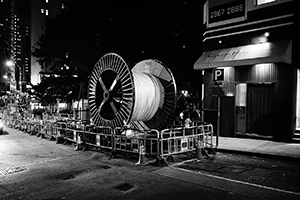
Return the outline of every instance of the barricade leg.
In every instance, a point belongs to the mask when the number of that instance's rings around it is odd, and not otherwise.
[[[76,133],[78,132],[74,133],[79,135],[77,135],[76,145],[74,150],[76,151],[80,150],[84,151],[88,149],[88,147],[86,143],[85,144],[85,139],[84,135],[86,134],[82,133]]]
[[[159,157],[157,157],[154,163],[155,166],[163,167],[168,166],[168,165],[167,161],[163,158]]]
[[[142,141],[140,141],[139,146],[139,159],[137,163],[134,165],[145,165],[149,164],[149,162],[145,155],[145,148]]]
[[[76,151],[81,150],[83,150],[83,146],[81,137],[78,133],[77,138],[76,145],[74,150]]]
[[[50,127],[50,129],[49,133],[50,131],[49,136],[49,141],[55,140],[54,133],[54,128],[52,127]]]
[[[209,158],[209,155],[204,148],[204,143],[203,138],[199,139],[201,138],[198,138],[197,143],[196,152],[196,156],[197,160],[199,160],[203,159],[204,155],[206,158]]]

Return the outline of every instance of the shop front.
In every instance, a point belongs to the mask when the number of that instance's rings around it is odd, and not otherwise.
[[[204,52],[194,65],[194,69],[203,71],[203,80],[204,96],[203,101],[204,121],[215,121],[216,130],[221,136],[263,138],[278,141],[291,141],[296,128],[296,123],[300,125],[298,116],[300,113],[297,99],[297,87],[300,87],[297,83],[297,72],[296,67],[292,65],[292,59],[291,55],[292,47],[292,40],[283,40],[285,41],[268,42],[215,50]]]

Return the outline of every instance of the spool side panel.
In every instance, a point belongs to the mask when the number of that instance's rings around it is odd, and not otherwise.
[[[99,59],[99,60],[95,65],[92,71],[89,83],[89,101],[92,119],[96,126],[109,126],[113,128],[124,125],[124,121],[129,122],[131,117],[134,103],[134,95],[133,80],[131,72],[125,62],[121,57],[116,54],[112,53],[108,53]]]

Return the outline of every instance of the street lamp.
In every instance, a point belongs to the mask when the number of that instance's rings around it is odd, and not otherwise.
[[[5,64],[6,64],[7,67],[12,67],[14,64],[14,62],[10,60],[7,60]]]

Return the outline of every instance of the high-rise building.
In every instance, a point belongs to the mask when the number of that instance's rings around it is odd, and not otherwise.
[[[31,52],[30,41],[30,1],[28,0],[24,0],[22,1],[18,0],[15,5],[16,9],[15,16],[15,45],[14,49],[15,53],[15,75],[17,90],[25,91],[26,89],[26,85],[30,83],[30,56]]]
[[[31,46],[35,46],[38,41],[40,36],[45,32],[46,24],[46,19],[50,17],[54,17],[59,14],[61,10],[65,8],[64,0],[31,0]],[[36,84],[37,84],[41,81],[40,78],[40,71],[46,66],[41,66],[37,61],[36,57],[31,56],[31,83],[35,85]]]
[[[16,28],[16,19],[15,0],[1,0],[0,3],[0,18],[1,34],[2,42],[1,47],[2,45],[1,56],[1,76],[6,75],[7,79],[2,81],[7,81],[9,84],[11,89],[16,89],[15,71],[16,57],[16,33],[17,35]]]

